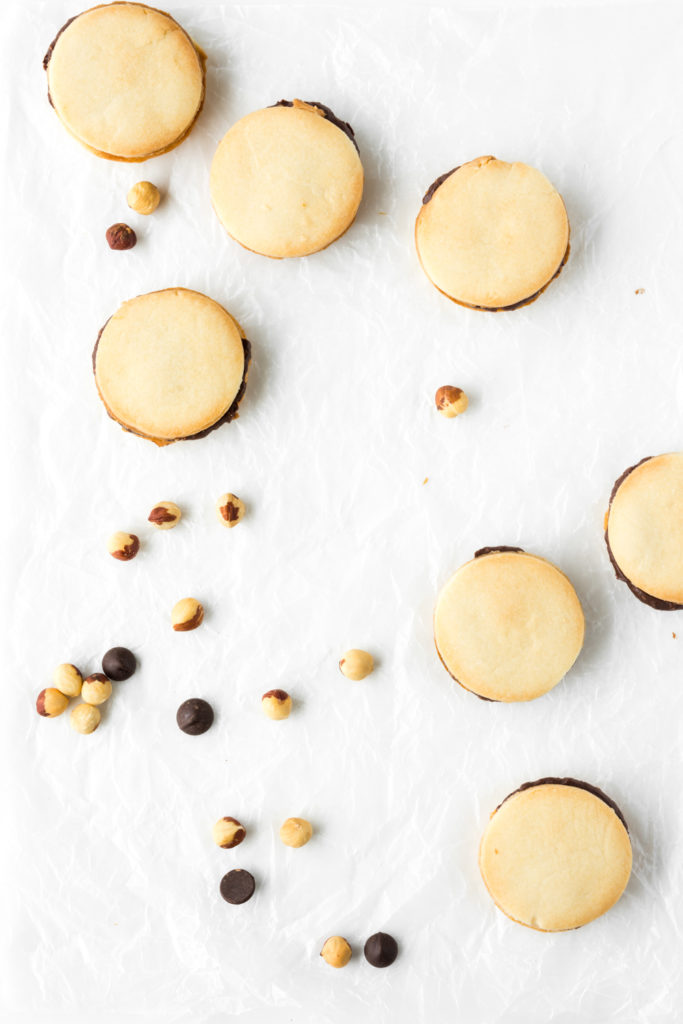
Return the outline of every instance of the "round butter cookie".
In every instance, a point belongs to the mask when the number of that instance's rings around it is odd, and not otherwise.
[[[245,116],[230,129],[219,144],[212,162],[210,178],[211,197],[216,214],[228,233],[245,248],[273,258],[305,256],[323,249],[345,233],[355,218],[363,190],[363,169],[351,126],[339,120],[323,103],[285,101]]]
[[[483,156],[460,166],[436,179],[425,195],[416,223],[415,236],[419,260],[426,274],[438,290],[459,304],[478,310],[499,311],[514,309],[534,301],[561,270],[569,255],[569,224],[563,199],[541,172],[523,163],[507,163],[490,156]]]
[[[459,568],[443,587],[438,597],[434,615],[434,636],[438,654],[447,671],[464,688],[489,701],[511,702],[532,700],[553,688],[570,669],[582,648],[584,636],[584,615],[578,598],[568,578],[547,560],[515,548],[481,548],[472,560]]]
[[[245,389],[251,347],[237,323],[223,307],[203,294],[182,288],[173,288],[144,294],[123,303],[101,330],[93,354],[93,365],[98,392],[110,416],[125,429],[162,445],[182,439],[201,437],[216,427],[235,418]]]
[[[49,100],[63,124],[76,139],[98,156],[120,161],[142,161],[165,152],[179,144],[190,131],[202,107],[205,89],[205,57],[178,23],[168,14],[140,3],[117,2],[91,8],[68,21],[52,42],[43,61],[47,74]]]
[[[540,931],[552,932],[578,928],[603,914],[617,902],[626,887],[631,873],[632,851],[625,820],[617,805],[598,788],[574,779],[548,778],[525,784],[506,798],[492,814],[480,844],[479,865],[484,884],[499,909],[516,922]]]
[[[605,538],[611,562],[618,578],[626,583],[634,595],[643,602],[658,610],[677,610],[683,608],[683,452],[648,457],[626,470],[614,485],[605,519]]]

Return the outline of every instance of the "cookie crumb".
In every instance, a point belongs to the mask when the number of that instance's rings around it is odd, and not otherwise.
[[[676,639],[677,637],[676,633],[674,632],[672,632],[672,635],[673,639]]]
[[[638,295],[640,295],[645,293],[645,289],[643,288],[639,288],[635,290],[635,294]]]
[[[429,478],[428,477],[425,477],[424,481],[423,479],[423,486],[427,483]]]

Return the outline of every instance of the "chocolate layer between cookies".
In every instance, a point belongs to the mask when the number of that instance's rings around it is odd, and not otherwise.
[[[330,108],[324,104],[317,101],[305,101],[301,101],[310,107],[314,107],[322,111],[324,118],[329,121],[342,131],[352,142],[358,153],[360,152],[355,138],[355,134],[349,123],[345,122],[338,118]],[[270,106],[275,107],[284,106],[287,107],[293,107],[293,101],[285,100],[281,100]]]
[[[611,491],[606,518],[606,528],[604,532],[604,536],[609,558],[617,579],[625,583],[633,594],[637,598],[643,603],[657,610],[670,611],[683,609],[683,605],[678,603],[666,601],[649,594],[636,586],[623,572],[616,561],[609,540],[609,513],[614,499],[621,485],[632,472],[644,463],[651,460],[654,456],[647,456],[632,466],[626,469],[616,481]]]
[[[100,395],[101,399],[109,417],[126,431],[151,441],[161,447],[176,441],[201,439],[224,424],[230,422],[239,417],[238,407],[245,393],[249,366],[251,360],[252,348],[250,341],[243,337],[241,337],[244,355],[244,369],[241,384],[230,407],[216,422],[196,433],[171,439],[157,438],[143,433],[123,423],[113,415]],[[93,375],[96,375],[96,359],[100,338],[110,319],[109,317],[98,333],[92,356]]]
[[[562,785],[582,789],[597,797],[613,810],[628,832],[628,827],[624,816],[618,805],[597,786],[569,777],[545,777],[535,781],[524,783],[514,791],[506,796],[496,808],[493,813],[497,812],[503,804],[517,793],[543,785]]]

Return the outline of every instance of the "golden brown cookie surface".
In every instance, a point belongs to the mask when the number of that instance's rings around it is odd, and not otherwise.
[[[579,600],[568,578],[546,559],[517,550],[492,550],[482,553],[456,571],[440,592],[434,612],[434,634],[437,650],[446,669],[463,687],[488,700],[508,702],[531,700],[545,693],[557,684],[572,666],[583,646],[584,618]]]
[[[632,854],[628,832],[622,819],[609,803],[574,780],[550,780],[531,784],[509,796],[491,816],[480,845],[479,864],[483,880],[493,900],[504,913],[517,922],[542,931],[560,931],[579,927],[597,918],[617,902],[626,887],[631,872]]]

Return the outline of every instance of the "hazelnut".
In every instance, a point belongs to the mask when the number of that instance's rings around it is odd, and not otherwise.
[[[118,223],[109,227],[106,232],[106,239],[111,249],[119,251],[132,249],[136,245],[137,239],[135,231],[129,226],[124,223]]]
[[[223,817],[216,822],[212,829],[212,835],[215,842],[218,846],[224,849],[230,849],[235,847],[243,841],[246,835],[246,830],[237,819],[230,817]]]
[[[244,516],[245,512],[245,507],[243,502],[235,495],[228,492],[220,497],[217,502],[216,507],[218,517],[223,525],[229,528],[236,526]]]
[[[180,521],[182,513],[180,509],[175,503],[168,501],[157,503],[148,516],[148,520],[152,525],[161,530],[165,530],[173,528]]]
[[[263,694],[262,699],[262,707],[266,715],[273,720],[282,720],[287,718],[291,712],[292,704],[292,700],[290,696],[286,691],[279,689],[274,689]]]
[[[289,847],[299,848],[308,843],[313,834],[313,827],[307,820],[300,818],[288,818],[283,824],[280,829],[279,835],[282,842]]]
[[[326,963],[335,968],[341,968],[345,966],[351,958],[352,952],[351,947],[347,940],[340,936],[332,936],[326,940],[322,948],[320,955]]]
[[[373,657],[369,653],[359,649],[349,649],[342,657],[339,662],[340,671],[349,679],[355,681],[359,681],[371,674],[374,668],[374,662]]]
[[[72,711],[70,717],[70,723],[72,728],[77,732],[83,734],[89,734],[95,731],[99,725],[101,720],[101,715],[98,707],[85,703],[76,706]]]
[[[99,705],[107,701],[110,697],[112,693],[112,685],[109,679],[104,675],[100,673],[96,673],[87,677],[83,682],[81,694],[83,701],[89,705]]]
[[[83,680],[80,672],[73,664],[65,663],[57,666],[53,674],[53,683],[54,687],[67,697],[76,697],[80,695]]]
[[[68,697],[57,689],[51,687],[41,691],[36,701],[36,709],[41,716],[46,717],[56,717],[62,714],[68,705],[69,701]]]
[[[138,553],[140,546],[139,538],[133,534],[118,531],[111,535],[107,542],[107,548],[110,554],[115,558],[122,561],[128,561],[133,559]]]
[[[155,185],[148,181],[140,181],[131,187],[127,194],[127,200],[128,206],[136,212],[146,216],[154,212],[158,207],[161,197],[160,191]]]
[[[447,418],[453,418],[466,410],[468,406],[468,397],[462,389],[449,385],[438,388],[435,395],[435,404],[438,411]]]
[[[171,612],[171,620],[174,631],[190,631],[195,629],[202,623],[204,616],[204,609],[200,602],[193,598],[184,598],[177,602],[174,606]]]

